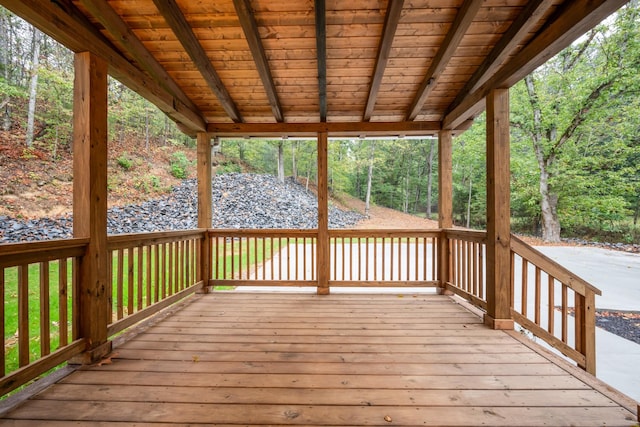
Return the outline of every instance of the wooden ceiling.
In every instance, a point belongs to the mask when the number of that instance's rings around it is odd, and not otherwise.
[[[491,89],[511,86],[624,4],[626,0],[195,0],[0,0],[4,5],[76,52],[90,50],[110,61],[110,74],[158,105],[188,133],[206,131],[220,135],[304,135],[324,131],[346,135],[399,135],[430,134],[442,129],[463,129],[484,107],[484,98]]]

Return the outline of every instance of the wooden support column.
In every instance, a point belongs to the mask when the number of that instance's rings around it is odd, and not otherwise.
[[[327,295],[331,292],[329,286],[330,246],[328,228],[328,134],[325,132],[319,132],[317,136],[317,170],[318,214],[317,260],[317,281],[318,279],[317,292],[318,295]]]
[[[203,281],[203,293],[207,293],[209,289],[208,284],[211,277],[211,262],[210,239],[207,231],[212,227],[212,168],[211,139],[208,133],[201,132],[197,134],[197,170],[198,192],[198,228],[203,229],[205,234],[201,244],[200,264],[198,281]]]
[[[514,325],[510,310],[511,300],[510,223],[510,151],[509,128],[509,89],[495,89],[489,93],[486,102],[487,113],[486,118],[486,138],[487,154],[486,158],[487,182],[487,247],[486,286],[487,312],[485,316],[485,323],[495,329],[513,329]]]
[[[107,64],[104,60],[89,52],[75,53],[74,107],[73,130],[73,233],[74,237],[90,239],[85,256],[81,258],[78,264],[78,337],[86,340],[86,352],[74,359],[74,363],[93,363],[111,351],[111,343],[107,341],[107,328],[111,315],[111,289],[108,272],[107,227]]]
[[[438,196],[439,228],[443,231],[440,237],[438,259],[438,280],[440,285],[439,292],[442,294],[447,293],[444,286],[449,280],[450,258],[450,253],[449,242],[445,235],[444,230],[451,228],[453,225],[453,210],[452,203],[453,195],[452,172],[452,132],[448,130],[439,131],[438,138],[438,175],[439,191]]]

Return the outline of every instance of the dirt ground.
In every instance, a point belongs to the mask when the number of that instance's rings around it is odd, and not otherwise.
[[[438,228],[438,222],[435,220],[430,220],[384,207],[378,206],[372,206],[369,213],[369,218],[360,222],[355,228],[360,229],[434,229]],[[340,204],[344,207],[364,214],[365,207],[365,203],[358,199],[347,196],[342,196]],[[434,217],[438,214],[434,213]]]

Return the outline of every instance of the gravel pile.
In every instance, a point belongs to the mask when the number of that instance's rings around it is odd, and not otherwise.
[[[317,200],[314,194],[307,192],[305,188],[292,180],[287,180],[283,185],[272,175],[246,174],[233,173],[215,176],[212,184],[213,228],[281,228],[302,229],[315,228],[317,224]],[[193,180],[185,180],[166,197],[145,202],[139,205],[132,205],[110,208],[108,214],[108,234],[115,234],[188,229],[197,228],[197,182]],[[21,220],[0,215],[0,243],[18,242],[65,238],[71,237],[72,217],[47,218],[27,220]],[[330,207],[329,224],[331,228],[344,228],[353,226],[364,217],[358,213]]]

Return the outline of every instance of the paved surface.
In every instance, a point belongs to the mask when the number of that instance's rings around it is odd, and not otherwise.
[[[596,297],[596,308],[603,309],[640,311],[640,255],[598,248],[584,247],[561,247],[537,247],[537,249],[600,289],[603,295]],[[598,328],[596,329],[597,377],[640,402],[640,345]]]

